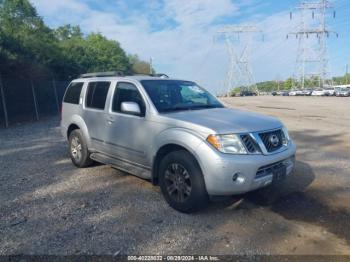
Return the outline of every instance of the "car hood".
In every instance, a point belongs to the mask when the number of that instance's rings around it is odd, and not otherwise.
[[[167,118],[175,120],[183,121],[196,126],[201,126],[205,128],[213,130],[215,133],[219,134],[236,133],[253,132],[273,129],[277,128],[282,127],[282,123],[278,119],[271,117],[251,112],[238,110],[239,109],[219,108],[211,109],[187,111],[166,114]]]

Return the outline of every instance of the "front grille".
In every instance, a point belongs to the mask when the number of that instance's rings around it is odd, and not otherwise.
[[[259,133],[259,135],[268,153],[273,152],[281,148],[285,139],[283,131],[280,129],[281,130],[270,131],[272,132]],[[273,143],[273,138],[275,138],[275,142],[277,143]],[[278,138],[278,143],[277,141]]]
[[[265,166],[260,167],[257,172],[256,174],[256,178],[258,178],[266,176],[273,173],[274,170],[283,167],[283,161],[279,161]]]
[[[261,152],[259,147],[258,145],[252,137],[248,134],[243,134],[245,135],[241,135],[241,138],[246,148],[249,153],[257,153]]]

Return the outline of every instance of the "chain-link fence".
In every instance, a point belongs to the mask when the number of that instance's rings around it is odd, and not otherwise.
[[[50,79],[25,79],[17,78],[17,79],[2,77],[0,76],[0,127],[7,127],[12,124],[25,121],[38,120],[43,117],[52,115],[56,115],[60,113],[60,107],[64,93],[69,81]]]

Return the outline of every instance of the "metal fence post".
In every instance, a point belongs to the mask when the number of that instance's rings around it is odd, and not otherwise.
[[[58,98],[56,84],[54,77],[52,80],[52,83],[54,91],[55,99],[57,108],[58,114],[60,114],[60,110]]]
[[[36,120],[39,120],[39,116],[38,109],[37,101],[35,92],[33,82],[34,81],[30,80],[31,86],[33,97],[35,110],[36,116]]]
[[[7,128],[9,124],[8,121],[8,116],[6,104],[5,93],[4,95],[3,84],[1,74],[0,75],[0,90],[2,99],[2,103],[5,119],[5,127]]]

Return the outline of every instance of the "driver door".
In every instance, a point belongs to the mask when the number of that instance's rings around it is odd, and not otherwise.
[[[137,87],[131,82],[124,81],[122,82],[118,82],[113,93],[110,107],[107,114],[106,135],[105,140],[108,145],[108,153],[112,156],[120,159],[129,161],[147,166],[146,152],[149,139],[147,132],[147,120],[145,119],[146,111],[144,100]],[[141,113],[137,115],[122,112],[121,105],[124,102],[133,102],[139,105]]]

